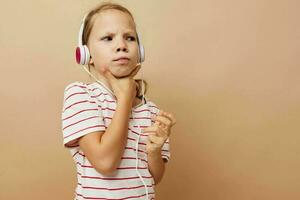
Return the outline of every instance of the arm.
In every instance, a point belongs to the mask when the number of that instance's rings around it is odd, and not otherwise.
[[[117,100],[117,106],[110,124],[105,130],[102,125],[101,129],[95,129],[87,134],[88,130],[84,132],[78,142],[80,147],[93,167],[101,174],[109,175],[113,173],[119,165],[127,142],[129,121],[129,117],[134,99],[136,95],[136,83],[133,78],[141,67],[138,66],[132,71],[130,75],[122,78],[116,78],[110,71],[109,66],[104,66],[99,71],[106,79],[111,87],[114,94]],[[91,99],[89,92],[82,91],[86,95],[81,98],[82,100]],[[100,120],[104,126],[103,119],[89,123],[99,125]],[[80,106],[74,106],[75,110],[82,110]],[[64,99],[67,100],[71,99],[69,95]],[[97,111],[91,116],[93,117],[98,113]],[[78,89],[83,90],[79,86]],[[91,108],[91,105],[87,106]]]
[[[165,162],[162,157],[160,150],[159,152],[155,153],[148,154],[148,162],[149,170],[154,179],[156,185],[162,180],[165,170]]]
[[[124,98],[118,101],[117,107],[111,122],[105,132],[104,131],[100,132],[101,131],[91,133],[84,136],[79,140],[80,147],[85,154],[88,159],[95,169],[100,173],[108,175],[112,174],[115,171],[121,160],[121,158],[124,152],[127,139],[129,120],[130,111],[131,111],[130,105],[130,101]]]
[[[165,168],[165,162],[168,162],[162,158],[162,149],[169,136],[171,132],[171,126],[173,126],[176,122],[175,118],[171,114],[161,111],[160,111],[157,116],[153,118],[155,121],[154,125],[146,128],[142,130],[144,133],[148,132],[148,136],[149,140],[148,140],[146,148],[148,155],[148,164],[149,170],[153,177],[155,181],[155,184],[158,184],[161,180],[164,174]]]

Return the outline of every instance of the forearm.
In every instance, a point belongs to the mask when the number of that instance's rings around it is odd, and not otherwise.
[[[115,168],[119,165],[120,161],[125,149],[128,133],[129,118],[131,110],[130,103],[125,99],[123,100],[118,101],[116,109],[112,118],[112,120],[110,124],[101,138],[100,145],[105,156],[107,162],[111,164],[109,165],[113,167],[111,168]]]
[[[155,153],[148,153],[148,162],[149,170],[154,179],[156,185],[160,182],[163,177],[165,169],[165,164],[162,157],[161,152],[160,150],[159,152]]]

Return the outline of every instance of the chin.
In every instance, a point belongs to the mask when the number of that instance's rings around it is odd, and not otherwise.
[[[131,74],[131,73],[134,69],[134,68],[127,66],[116,66],[116,68],[111,70],[112,74],[116,77],[119,78],[127,76]]]

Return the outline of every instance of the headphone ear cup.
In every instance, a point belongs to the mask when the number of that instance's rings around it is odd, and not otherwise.
[[[145,58],[145,53],[144,46],[141,44],[139,44],[139,50],[140,56],[139,60],[140,58],[140,63],[144,62]]]
[[[76,49],[76,54],[75,52],[76,60],[77,63],[82,65],[82,63],[83,63],[85,59],[84,50],[83,46],[77,46]]]
[[[75,55],[76,57],[76,61],[78,64],[85,65],[89,63],[90,59],[90,54],[87,46],[85,45],[81,46],[78,46],[76,49]]]

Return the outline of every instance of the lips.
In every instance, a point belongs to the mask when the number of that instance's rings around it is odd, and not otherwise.
[[[126,61],[127,59],[127,61],[131,60],[127,57],[123,56],[124,57],[120,57],[113,60],[114,61]]]

